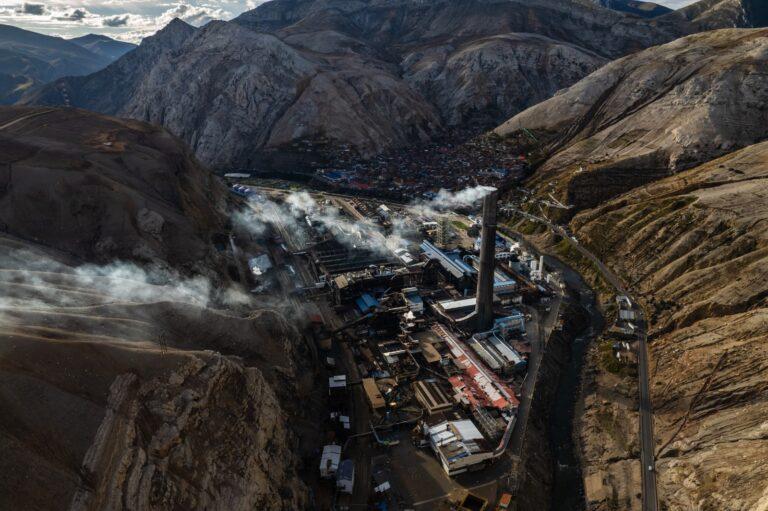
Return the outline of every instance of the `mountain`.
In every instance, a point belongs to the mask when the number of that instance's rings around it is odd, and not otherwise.
[[[23,98],[25,104],[66,104],[161,124],[188,142],[202,161],[216,168],[277,166],[281,157],[290,166],[317,161],[317,154],[349,149],[367,158],[384,150],[438,137],[451,129],[479,132],[550,96],[614,58],[674,39],[695,29],[681,17],[645,20],[581,1],[484,0],[423,2],[415,0],[349,2],[345,0],[277,0],[263,4],[230,22],[215,22],[195,30],[177,20],[103,71],[84,77],[63,79]]]
[[[179,140],[161,128],[72,109],[0,108],[0,383],[0,473],[0,509],[262,509],[283,510],[304,509],[309,505],[306,487],[297,476],[297,439],[285,417],[298,392],[292,382],[312,370],[303,365],[301,336],[286,318],[274,311],[265,311],[237,289],[226,270],[232,256],[214,246],[217,236],[225,241],[225,190]]]
[[[639,188],[575,216],[570,226],[581,242],[596,253],[638,291],[651,317],[650,368],[657,464],[656,469],[662,509],[687,509],[692,501],[700,508],[721,510],[760,509],[765,503],[768,469],[763,461],[768,454],[768,436],[765,419],[768,415],[768,301],[768,142],[762,142]],[[610,455],[617,434],[614,430],[602,446],[593,433],[601,429],[588,420],[590,438],[581,436],[589,447],[584,473],[610,474],[607,479],[622,481],[630,471],[622,456]],[[636,442],[637,428],[630,425],[628,431],[627,443]],[[604,407],[596,413],[598,422],[613,414]],[[595,402],[606,404],[606,397],[597,395]]]
[[[61,38],[48,36],[6,25],[0,25],[0,104],[9,104],[14,102],[26,91],[34,87],[67,75],[85,75],[104,68],[112,59],[95,53],[72,42]]]
[[[672,9],[666,7],[652,2],[639,1],[633,0],[595,0],[596,3],[604,7],[646,18],[654,18],[672,12]]]
[[[580,243],[614,271],[642,305],[649,320],[649,366],[656,446],[655,452],[660,508],[687,509],[693,501],[700,509],[759,509],[765,504],[766,402],[768,363],[765,347],[768,329],[768,237],[768,108],[768,29],[722,29],[693,35],[613,61],[554,97],[517,115],[494,131],[500,138],[528,149],[538,166],[527,184],[538,197],[554,197],[575,207],[566,210],[549,207],[544,214],[566,223]],[[617,339],[607,332],[591,347],[584,383],[584,407],[577,428],[589,510],[639,509],[640,467],[638,460],[637,374],[615,362],[612,346]],[[537,241],[550,247],[594,281],[609,320],[616,315],[612,297],[595,272],[595,265],[557,237],[542,234]]]
[[[109,59],[112,61],[116,60],[137,46],[131,43],[115,40],[106,36],[97,34],[88,34],[86,35],[68,40],[96,54]]]
[[[610,63],[554,97],[515,116],[494,131],[499,135],[510,139],[529,140],[526,131],[537,139],[534,150],[543,157],[532,183],[541,193],[552,191],[578,208],[592,207],[632,188],[691,167],[768,138],[768,37],[768,29],[730,29],[701,33],[648,49]]]
[[[761,0],[700,0],[700,1],[680,9],[670,16],[680,16],[687,22],[693,23],[702,30],[709,30],[721,28],[755,28],[768,26],[768,4]]]

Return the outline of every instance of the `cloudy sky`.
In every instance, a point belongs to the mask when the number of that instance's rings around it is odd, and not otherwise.
[[[11,3],[6,0],[0,0],[0,24],[6,24],[50,35],[73,37],[90,33],[100,33],[119,39],[136,42],[144,37],[152,34],[176,17],[196,26],[201,26],[213,19],[230,19],[264,1],[260,0],[59,0],[32,0],[27,2]]]
[[[35,0],[13,3],[13,0],[0,0],[0,24],[7,24],[38,32],[65,37],[73,37],[90,33],[100,33],[119,39],[135,42],[155,32],[176,17],[196,26],[201,26],[213,19],[230,19],[252,8],[265,0],[177,0],[173,1],[155,0]],[[691,3],[695,0],[655,0],[674,9]]]

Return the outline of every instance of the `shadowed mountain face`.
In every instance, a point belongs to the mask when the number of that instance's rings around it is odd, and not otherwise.
[[[297,475],[297,442],[286,419],[285,394],[297,395],[293,384],[308,369],[300,368],[302,342],[297,330],[276,312],[263,312],[227,278],[225,254],[214,249],[212,235],[223,230],[225,190],[176,137],[161,128],[83,111],[0,107],[0,451],[0,509],[78,510],[113,509],[254,509],[291,510],[308,508],[308,491]]]
[[[65,252],[79,260],[106,262],[116,258],[144,262],[168,263],[176,267],[203,264],[211,255],[210,235],[223,225],[223,214],[215,208],[224,199],[224,191],[178,140],[163,129],[135,121],[118,120],[83,111],[4,107],[0,111],[0,224],[2,231],[23,240],[42,243],[46,246]]]
[[[651,21],[627,15],[584,1],[538,0],[534,2],[514,0],[354,1],[274,0],[242,15],[230,22],[215,22],[196,30],[177,20],[106,69],[86,77],[64,79],[24,98],[27,104],[68,104],[164,125],[191,145],[201,160],[217,168],[260,166],[275,151],[301,153],[308,163],[318,153],[348,148],[364,156],[440,136],[451,128],[481,131],[554,94],[614,58],[697,31],[697,26],[681,15],[658,17]]]
[[[650,2],[631,0],[595,0],[596,3],[604,7],[646,18],[654,18],[672,12],[672,10],[662,5]]]
[[[680,17],[704,30],[709,30],[723,28],[755,28],[768,26],[768,4],[762,0],[700,0],[700,1],[680,9],[668,17]]]
[[[68,40],[96,54],[107,58],[111,61],[116,60],[137,46],[134,44],[115,40],[103,35],[95,34],[89,34],[87,35]]]
[[[73,42],[61,38],[48,36],[5,25],[0,25],[0,104],[14,103],[24,92],[37,85],[43,84],[67,75],[83,75],[92,73],[108,65],[115,58],[92,51]]]

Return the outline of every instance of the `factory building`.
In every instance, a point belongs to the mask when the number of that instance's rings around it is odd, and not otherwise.
[[[363,387],[369,404],[374,411],[385,407],[386,403],[374,379],[372,378],[364,378],[362,381]]]
[[[437,456],[443,468],[449,476],[455,476],[479,465],[488,463],[493,457],[492,449],[490,449],[483,435],[471,420],[466,419],[450,421],[445,420],[427,428],[427,435],[430,446]]]

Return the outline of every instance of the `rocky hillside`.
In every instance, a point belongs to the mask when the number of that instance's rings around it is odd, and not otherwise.
[[[704,30],[709,30],[723,28],[754,28],[768,26],[768,6],[763,0],[702,0],[678,10],[670,16],[680,17]]]
[[[13,103],[19,99],[23,93],[32,88],[64,76],[81,75],[92,73],[108,65],[114,58],[94,52],[74,42],[25,30],[12,26],[0,25],[0,105]]]
[[[215,256],[211,241],[212,236],[223,229],[225,190],[179,140],[163,129],[135,121],[114,119],[84,111],[37,108],[5,107],[0,110],[0,232],[64,252],[78,260],[103,263],[118,259],[167,265],[177,268],[207,268]]]
[[[162,124],[189,143],[201,160],[217,168],[263,166],[275,150],[313,155],[324,150],[349,148],[364,156],[438,136],[454,126],[468,131],[492,127],[522,109],[547,98],[612,59],[698,30],[698,26],[682,16],[663,16],[649,20],[611,10],[584,0],[560,1],[485,0],[424,2],[415,0],[349,2],[345,0],[273,0],[228,22],[216,22],[196,30],[177,20],[104,71],[83,78],[65,79],[25,97],[24,103],[66,104]]]
[[[524,140],[542,159],[533,184],[540,193],[553,192],[577,208],[592,207],[632,188],[691,167],[765,139],[768,135],[768,29],[731,29],[696,34],[612,62],[556,96],[517,115],[494,131],[501,136]]]
[[[135,121],[124,121],[76,110],[6,108],[0,111],[0,395],[0,509],[143,509],[282,510],[306,509],[308,492],[296,473],[300,467],[297,439],[287,420],[288,396],[296,396],[298,375],[306,373],[301,337],[279,312],[263,312],[226,277],[226,254],[215,250],[212,237],[223,229],[223,190],[175,137],[164,130]]]
[[[672,509],[710,509],[727,510],[762,509],[768,502],[768,470],[763,461],[768,455],[768,301],[768,142],[752,146],[638,189],[576,216],[571,223],[581,240],[605,260],[639,291],[652,317],[651,345],[652,399],[654,405],[658,480],[663,508]],[[606,470],[621,473],[624,459],[615,459]]]

